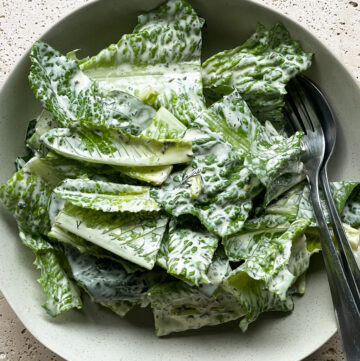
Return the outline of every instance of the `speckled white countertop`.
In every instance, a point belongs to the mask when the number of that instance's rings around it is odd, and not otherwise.
[[[313,32],[316,36],[322,40],[340,57],[360,83],[360,0],[351,1],[345,0],[256,0],[281,11],[299,22]],[[16,61],[35,40],[49,27],[62,17],[74,9],[88,2],[90,0],[0,0],[0,84],[4,81],[5,77]],[[0,292],[0,360],[17,361],[62,361],[63,359],[57,356],[42,345],[27,331],[13,312]],[[337,361],[344,360],[338,335],[336,335],[320,349],[304,361]]]

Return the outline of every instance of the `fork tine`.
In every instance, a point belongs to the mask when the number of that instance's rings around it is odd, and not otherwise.
[[[317,131],[323,133],[321,125],[317,115],[314,110],[313,105],[310,98],[306,93],[306,89],[305,89],[303,84],[297,79],[293,79],[292,83],[289,88],[289,92],[299,113],[303,123],[307,131],[306,133]]]
[[[295,103],[290,93],[286,93],[285,100],[284,113],[288,120],[291,127],[294,131],[303,131],[306,135],[306,128],[305,128],[300,115],[298,111]]]

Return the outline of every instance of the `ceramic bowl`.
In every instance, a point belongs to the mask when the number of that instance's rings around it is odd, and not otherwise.
[[[288,315],[274,313],[264,315],[243,334],[238,328],[238,322],[186,332],[159,339],[154,335],[152,315],[149,310],[134,310],[124,319],[86,300],[83,311],[71,311],[56,319],[49,318],[40,305],[45,301],[40,285],[36,281],[40,274],[32,264],[34,256],[19,240],[15,223],[11,216],[0,205],[0,275],[1,289],[9,303],[28,330],[46,346],[69,361],[121,360],[134,361],[242,360],[251,361],[293,361],[302,359],[319,347],[334,334],[336,327],[330,295],[320,256],[314,256],[309,276],[306,295],[295,300],[295,311]],[[249,0],[193,0],[192,5],[207,22],[203,40],[204,58],[214,53],[240,44],[253,33],[257,22],[270,26],[279,20],[287,27],[294,38],[300,41],[304,49],[315,54],[314,63],[308,75],[320,85],[327,95],[339,120],[338,140],[335,153],[331,162],[330,172],[332,180],[349,179],[360,179],[359,115],[360,111],[360,91],[356,83],[344,66],[324,45],[309,32],[282,14]],[[159,5],[159,0],[109,0],[93,2],[80,8],[61,20],[43,35],[42,39],[64,53],[74,49],[81,49],[80,56],[92,55],[109,44],[117,41],[123,33],[130,32],[136,23],[136,16]],[[13,69],[2,88],[0,94],[0,183],[5,182],[14,171],[14,158],[24,152],[24,136],[28,121],[38,114],[40,107],[28,85],[29,60],[27,52]]]

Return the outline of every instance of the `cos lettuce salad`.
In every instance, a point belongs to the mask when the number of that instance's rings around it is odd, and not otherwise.
[[[91,58],[77,59],[76,50],[64,55],[44,42],[37,41],[31,50],[30,87],[44,108],[37,118],[30,121],[26,136],[27,155],[16,160],[17,171],[6,184],[0,187],[0,199],[17,220],[21,242],[35,252],[35,264],[41,271],[40,282],[46,295],[44,307],[49,315],[54,316],[73,308],[82,309],[82,293],[122,317],[133,308],[150,306],[154,314],[156,335],[162,336],[170,333],[238,320],[243,331],[265,311],[292,311],[294,295],[305,293],[306,274],[312,254],[320,250],[318,232],[302,167],[301,132],[287,136],[282,114],[286,84],[290,79],[310,67],[312,54],[306,53],[280,23],[268,29],[259,24],[255,32],[243,45],[218,53],[201,63],[202,29],[204,22],[186,0],[170,0],[157,9],[139,16],[135,29]],[[353,248],[359,247],[360,201],[359,182],[338,182],[332,184],[334,198]]]

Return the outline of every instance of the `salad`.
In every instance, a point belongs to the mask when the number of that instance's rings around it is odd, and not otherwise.
[[[294,298],[305,293],[307,272],[312,254],[322,250],[301,160],[303,150],[301,144],[302,133],[287,134],[282,112],[286,82],[311,66],[312,54],[306,53],[280,23],[268,29],[259,24],[254,34],[242,45],[201,60],[202,30],[204,23],[187,0],[169,0],[158,8],[140,16],[134,30],[92,57],[78,59],[76,50],[64,55],[48,44],[38,40],[31,49],[30,87],[44,108],[37,118],[30,121],[25,140],[28,154],[15,160],[16,172],[0,189],[0,199],[17,221],[21,242],[35,253],[35,264],[41,271],[40,283],[46,296],[44,307],[48,314],[55,317],[70,309],[81,309],[83,294],[122,317],[136,307],[150,307],[154,315],[157,336],[238,320],[243,331],[265,311],[293,311]],[[360,182],[343,182],[331,183],[334,199],[353,249],[358,248],[360,219]]]

